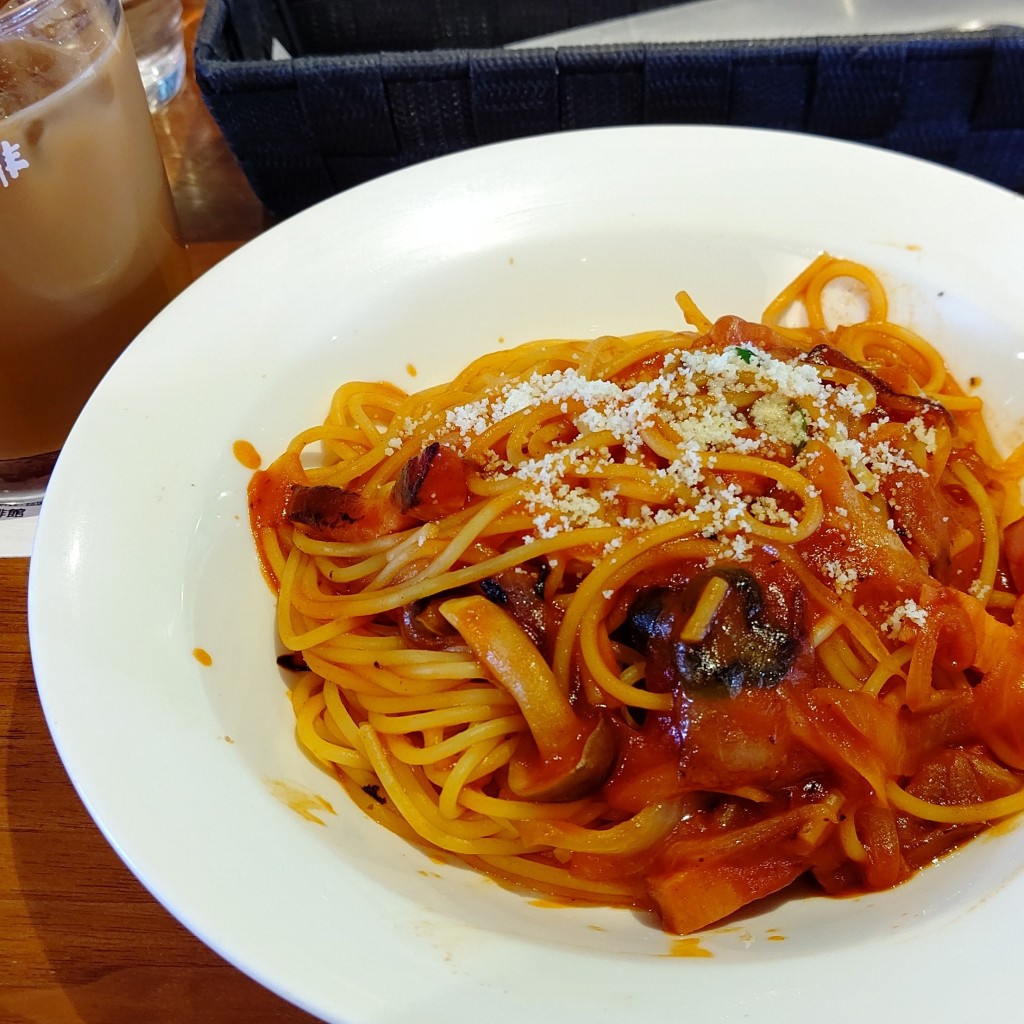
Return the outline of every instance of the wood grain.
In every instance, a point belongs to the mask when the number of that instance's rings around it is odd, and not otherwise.
[[[237,1022],[306,1022],[314,1020],[234,969],[178,924],[134,878],[93,823],[69,781],[52,742],[38,698],[33,677],[26,620],[28,559],[0,559],[0,1023],[7,1024],[233,1024]],[[190,63],[186,89],[154,120],[193,268],[197,275],[265,228],[269,222],[198,95]],[[185,0],[186,38],[190,53],[202,7],[202,0]]]

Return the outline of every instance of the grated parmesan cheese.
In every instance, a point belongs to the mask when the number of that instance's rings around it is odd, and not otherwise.
[[[905,625],[911,625],[922,629],[926,625],[928,615],[927,610],[922,608],[912,599],[908,599],[896,606],[885,621],[881,623],[879,629],[885,635],[895,638],[899,636]]]
[[[700,522],[703,537],[723,537],[735,559],[749,558],[751,521],[797,530],[799,520],[773,497],[746,494],[736,482],[727,484],[716,473],[716,454],[761,454],[777,460],[779,451],[793,451],[796,469],[806,469],[816,454],[802,452],[809,439],[828,444],[852,474],[857,489],[876,494],[883,479],[894,472],[924,473],[902,446],[872,434],[885,419],[876,411],[870,424],[855,423],[856,438],[846,425],[869,412],[862,393],[854,384],[840,385],[821,375],[824,368],[800,358],[780,359],[753,345],[719,351],[679,348],[666,352],[657,371],[627,382],[588,379],[576,365],[532,375],[525,380],[498,381],[484,397],[446,410],[443,431],[433,438],[466,449],[495,424],[534,409],[570,417],[578,438],[554,444],[544,455],[513,464],[491,452],[486,453],[480,474],[497,481],[518,481],[533,530],[523,542],[577,529],[616,526],[639,531],[676,521]],[[654,507],[628,502],[628,490],[609,471],[642,463],[667,486],[667,497]],[[663,465],[651,468],[645,436],[651,430],[670,440],[677,454]],[[857,585],[857,572],[836,563],[826,571],[837,592],[844,593]],[[919,418],[908,423],[908,437],[934,451],[936,433]],[[586,448],[588,435],[601,435],[601,447]],[[403,433],[387,441],[391,451],[402,447]],[[914,609],[903,609],[904,620]]]
[[[848,593],[855,589],[859,581],[859,573],[852,567],[845,566],[837,560],[830,560],[825,562],[822,568],[833,582],[835,592],[840,595]]]

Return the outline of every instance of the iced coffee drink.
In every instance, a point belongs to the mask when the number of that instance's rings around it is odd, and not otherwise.
[[[31,480],[45,477],[85,401],[116,357],[157,311],[187,284],[187,270],[161,159],[127,31],[99,0],[79,0],[78,7],[92,11],[89,27],[76,26],[76,39],[5,37],[4,14],[0,14],[0,242],[5,250],[0,262],[0,502],[32,487]]]

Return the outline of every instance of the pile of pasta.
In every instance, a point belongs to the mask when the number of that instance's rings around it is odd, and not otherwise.
[[[982,400],[959,387],[930,343],[888,318],[887,297],[877,277],[863,265],[822,254],[768,306],[760,324],[727,315],[711,323],[684,292],[676,297],[689,329],[582,340],[542,340],[485,355],[451,381],[410,395],[388,383],[349,383],[337,389],[326,421],[299,434],[283,454],[250,481],[251,524],[264,571],[277,595],[277,626],[301,745],[339,779],[364,811],[401,836],[453,856],[503,881],[562,900],[647,908],[673,933],[692,933],[804,878],[832,896],[887,889],[993,823],[1024,809],[1024,540],[1020,485],[1024,454],[999,457],[982,420]],[[835,287],[863,303],[859,322],[832,326],[825,314]]]

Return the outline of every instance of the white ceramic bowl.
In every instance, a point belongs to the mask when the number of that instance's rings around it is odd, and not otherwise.
[[[30,629],[37,680],[54,739],[83,800],[119,854],[171,913],[230,961],[277,992],[328,1020],[592,1024],[603,1021],[958,1021],[991,1015],[1019,1017],[1024,988],[1017,949],[1024,904],[1024,830],[1003,826],[891,892],[838,901],[816,896],[773,903],[700,938],[706,958],[690,958],[648,919],[622,910],[549,909],[461,867],[445,865],[373,824],[299,751],[275,655],[272,596],[260,576],[246,518],[247,471],[232,455],[233,441],[246,439],[269,461],[303,427],[322,418],[333,389],[346,379],[383,377],[414,388],[446,379],[479,352],[541,336],[584,336],[683,325],[673,295],[685,287],[708,314],[757,317],[768,300],[821,249],[864,261],[884,275],[898,316],[935,341],[959,377],[979,376],[1000,438],[1021,437],[1024,412],[1024,207],[1020,198],[965,176],[877,150],[810,137],[722,128],[645,127],[562,134],[469,151],[368,183],[282,223],[209,272],[156,319],[110,372],[83,413],[58,464],[41,515],[30,580]]]

